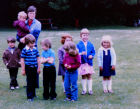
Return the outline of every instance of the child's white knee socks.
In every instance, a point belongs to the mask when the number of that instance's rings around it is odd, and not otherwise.
[[[107,80],[103,80],[102,82],[103,86],[103,90],[106,91],[107,91]]]
[[[83,79],[81,80],[82,84],[82,88],[84,92],[85,91],[86,93],[87,89],[86,86],[87,88],[86,84],[87,86],[87,79]]]
[[[87,79],[88,85],[88,91],[92,91],[92,79],[88,80]]]
[[[112,78],[111,80],[107,80],[108,88],[109,91],[113,90],[112,89]]]

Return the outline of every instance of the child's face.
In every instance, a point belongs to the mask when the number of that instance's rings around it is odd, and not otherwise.
[[[45,51],[49,49],[49,47],[48,47],[43,44],[41,46],[44,51],[45,49]]]
[[[29,12],[28,14],[28,18],[31,20],[33,20],[35,18],[36,14],[35,12]]]
[[[89,34],[88,33],[85,33],[81,34],[81,37],[84,42],[87,42],[88,40]]]
[[[26,17],[22,16],[21,16],[19,20],[22,21],[26,21]]]
[[[111,46],[109,41],[103,41],[102,44],[103,47],[106,48],[106,49],[111,47]]]
[[[15,42],[9,42],[8,45],[10,48],[14,48],[15,46]]]
[[[28,45],[29,49],[30,47],[32,50],[35,45],[35,43],[29,43]]]
[[[70,41],[72,41],[71,38],[66,38],[65,40],[65,44],[66,43]]]

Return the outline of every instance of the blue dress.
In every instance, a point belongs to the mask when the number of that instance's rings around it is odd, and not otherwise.
[[[111,64],[111,55],[110,50],[107,50],[107,55],[105,55],[105,51],[103,51],[103,71],[100,71],[100,76],[108,77],[111,76],[115,76],[116,74],[115,70],[112,70],[111,67],[112,67]]]

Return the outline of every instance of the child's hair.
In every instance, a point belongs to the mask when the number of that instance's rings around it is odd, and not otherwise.
[[[35,12],[36,14],[37,10],[35,6],[29,6],[27,10],[27,13],[31,12]]]
[[[74,42],[71,41],[66,43],[65,42],[64,47],[65,51],[69,53],[71,55],[77,55],[78,53],[78,51]]]
[[[87,28],[83,28],[80,33],[80,38],[82,34],[89,34],[89,30]]]
[[[27,14],[23,11],[22,11],[18,13],[18,20],[22,17],[24,17],[26,19],[27,18]]]
[[[110,44],[111,47],[113,44],[112,39],[110,35],[104,35],[101,40],[101,45],[102,47],[102,43],[105,41],[108,41]]]
[[[30,43],[35,43],[36,39],[35,38],[32,34],[27,34],[25,37],[25,43],[26,45]]]
[[[47,39],[42,40],[41,43],[43,45],[49,48],[51,48],[52,44],[51,46],[51,41],[50,40],[46,38]]]
[[[72,39],[70,40],[73,41],[72,36],[69,34],[63,34],[61,38],[61,44],[64,44],[66,39],[68,38]]]
[[[14,43],[16,42],[16,39],[12,36],[11,36],[7,38],[7,43],[11,42]]]

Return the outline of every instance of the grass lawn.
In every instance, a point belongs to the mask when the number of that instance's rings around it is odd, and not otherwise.
[[[103,94],[102,87],[102,78],[98,76],[97,53],[94,60],[94,68],[96,73],[93,77],[93,89],[94,93],[92,96],[86,95],[84,96],[80,95],[82,89],[81,86],[81,77],[79,76],[78,84],[79,88],[79,99],[78,101],[73,103],[69,102],[65,102],[63,101],[65,97],[62,90],[61,83],[61,77],[57,76],[56,89],[58,95],[56,101],[44,101],[42,98],[43,87],[42,86],[42,73],[40,76],[40,89],[37,90],[37,94],[38,98],[34,100],[35,101],[31,103],[26,100],[26,95],[25,91],[27,91],[23,87],[26,83],[25,79],[26,78],[21,75],[21,70],[19,70],[18,79],[19,84],[21,89],[13,91],[9,90],[9,80],[10,82],[8,71],[2,61],[2,58],[0,61],[0,109],[133,109],[139,109],[140,107],[140,68],[139,70],[140,64],[140,30],[136,29],[128,29],[123,30],[117,29],[109,29],[101,30],[103,29],[99,29],[97,30],[91,30],[90,36],[89,39],[94,45],[96,49],[96,53],[98,52],[97,51],[100,46],[100,42],[102,35],[108,34],[112,36],[117,56],[117,71],[116,69],[117,74],[113,79],[113,89],[115,93],[113,94]],[[60,46],[61,46],[60,41],[61,33],[66,32],[70,33],[73,37],[75,42],[77,43],[80,39],[79,34],[80,31],[76,30],[72,31],[42,31],[39,38],[39,43],[44,38],[48,37],[52,41],[53,47],[52,47],[55,51],[57,56],[57,51]],[[13,35],[14,36],[16,35],[16,31],[0,31],[0,54],[1,58],[3,52],[7,47],[6,37]],[[56,55],[56,66],[58,69],[58,59]],[[42,51],[39,44],[39,49],[41,53],[41,51]]]

